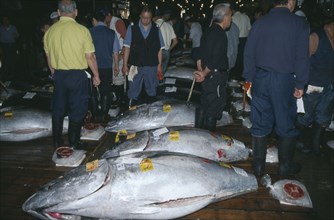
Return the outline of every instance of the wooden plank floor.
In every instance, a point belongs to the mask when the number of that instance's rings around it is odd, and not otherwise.
[[[222,219],[226,220],[245,219],[293,219],[297,220],[320,219],[334,219],[334,192],[333,194],[334,172],[333,166],[334,160],[334,150],[326,148],[327,158],[323,159],[316,158],[315,156],[296,153],[296,160],[303,164],[303,169],[301,173],[295,176],[289,177],[291,179],[297,179],[305,184],[311,197],[314,209],[283,205],[271,197],[267,189],[260,185],[258,191],[209,205],[205,208],[197,212],[180,219],[194,220],[197,219]],[[53,152],[51,138],[44,138],[39,140],[17,143],[0,142],[0,219],[28,219],[35,219],[22,211],[21,207],[24,201],[35,192],[42,185],[53,179],[58,177],[71,168],[57,167],[54,165],[51,159]],[[84,163],[90,161],[99,157],[106,149],[112,145],[114,138],[114,134],[107,133],[99,142],[89,142],[89,149]],[[227,135],[244,142],[249,147],[251,139],[250,140],[249,130],[241,125],[241,121],[236,120],[233,124],[220,128],[218,132]],[[274,183],[280,178],[276,175],[277,164],[267,164],[267,171],[272,177]],[[246,161],[238,162],[233,164],[251,172],[251,158]],[[326,139],[333,138],[334,132],[326,132]]]

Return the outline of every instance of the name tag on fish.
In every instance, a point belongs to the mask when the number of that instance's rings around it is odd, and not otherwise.
[[[232,166],[232,167],[237,174],[243,176],[248,177],[248,176],[247,172],[240,168],[239,168]]]
[[[32,92],[28,92],[22,97],[25,99],[31,99],[37,94],[33,92]]]
[[[178,131],[171,131],[169,134],[169,140],[172,141],[179,141],[180,137],[180,135]]]
[[[171,110],[171,105],[169,104],[164,104],[163,107],[163,112],[170,112]]]
[[[222,135],[222,138],[226,141],[226,145],[229,147],[233,146],[232,145],[232,138],[228,137],[230,136]]]
[[[13,116],[13,112],[5,112],[4,115],[5,118],[9,118]]]
[[[153,163],[152,162],[150,158],[146,158],[142,160],[140,164],[140,170],[143,172],[149,171],[154,169]]]
[[[165,80],[165,84],[170,84],[174,85],[176,83],[176,79],[174,78],[166,78]]]
[[[118,163],[120,164],[116,164],[117,171],[118,170],[125,170],[125,166],[124,163]]]
[[[177,90],[177,88],[173,86],[174,87],[166,87],[165,89],[165,93],[170,93],[178,91]]]
[[[165,127],[158,129],[152,132],[152,133],[155,138],[158,137],[163,134],[169,132],[167,128]]]
[[[118,143],[120,140],[120,138],[123,142],[124,140],[122,139],[127,139],[128,134],[126,130],[121,130],[117,132],[115,139],[115,143]]]
[[[95,170],[97,169],[99,164],[98,161],[99,160],[94,160],[94,161],[86,163],[86,172],[90,172]]]

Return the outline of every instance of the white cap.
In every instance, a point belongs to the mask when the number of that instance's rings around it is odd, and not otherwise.
[[[50,19],[55,19],[59,17],[58,12],[54,11],[56,12],[52,12],[50,15]]]

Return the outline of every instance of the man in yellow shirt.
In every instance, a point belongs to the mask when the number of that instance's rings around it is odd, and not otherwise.
[[[63,121],[66,114],[69,116],[69,129],[68,134],[69,142],[69,146],[75,148],[79,147],[81,128],[83,120],[87,112],[88,108],[89,97],[88,78],[85,71],[89,66],[93,74],[93,82],[94,86],[98,86],[100,81],[95,54],[95,50],[89,30],[75,21],[78,12],[74,1],[70,0],[61,0],[58,4],[58,12],[60,16],[60,20],[52,26],[46,33],[44,37],[44,48],[47,58],[48,64],[54,80],[54,88],[52,104],[52,120],[53,144],[55,148],[63,145],[62,137]]]

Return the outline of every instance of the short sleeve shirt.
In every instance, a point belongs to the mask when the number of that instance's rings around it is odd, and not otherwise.
[[[55,69],[65,70],[74,69],[84,69],[88,68],[88,64],[84,54],[88,53],[92,53],[96,51],[95,50],[91,35],[87,28],[77,23],[73,18],[67,17],[61,17],[59,21],[53,25],[51,27],[46,33],[44,37],[44,48],[45,52],[49,55],[51,62],[51,66]]]

